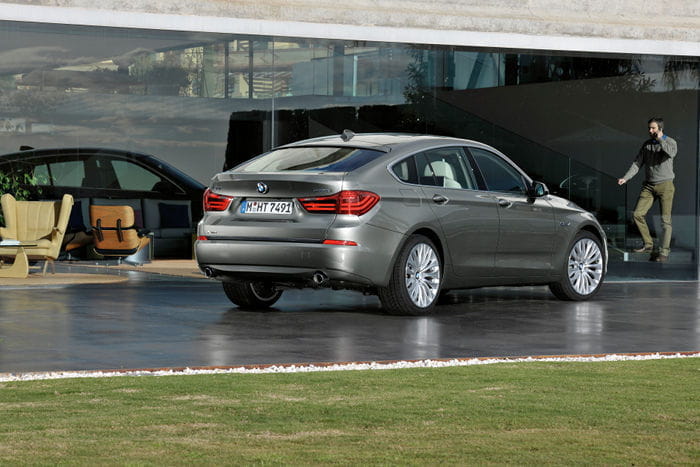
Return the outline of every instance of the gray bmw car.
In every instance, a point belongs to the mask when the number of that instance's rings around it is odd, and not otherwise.
[[[600,289],[608,265],[605,233],[593,215],[564,199],[549,194],[545,184],[532,180],[505,155],[483,143],[457,138],[401,134],[355,134],[347,129],[341,135],[310,139],[279,147],[214,177],[204,196],[204,216],[197,228],[196,255],[199,266],[207,276],[221,280],[227,297],[241,308],[260,309],[274,305],[286,288],[323,287],[357,290],[378,295],[386,312],[398,314],[427,314],[435,309],[440,294],[449,290],[489,286],[547,284],[556,297],[567,300],[584,300],[593,297]]]

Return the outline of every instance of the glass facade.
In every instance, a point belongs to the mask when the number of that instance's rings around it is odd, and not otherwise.
[[[409,44],[357,42],[143,30],[9,22],[0,22],[0,153],[16,152],[20,147],[109,147],[153,154],[206,183],[213,174],[278,145],[300,139],[338,133],[347,128],[357,132],[395,131],[456,136],[483,141],[502,151],[553,191],[594,212],[608,231],[612,276],[632,278],[698,279],[698,166],[700,58],[692,57],[611,55],[476,49]],[[658,265],[625,253],[640,242],[631,214],[643,179],[642,173],[622,188],[615,183],[629,167],[647,134],[646,123],[651,116],[664,116],[667,134],[678,141],[671,263]],[[660,232],[660,214],[656,204],[647,218],[653,233]]]

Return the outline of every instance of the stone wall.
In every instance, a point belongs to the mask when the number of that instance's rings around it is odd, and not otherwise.
[[[564,2],[560,0],[495,0],[491,2],[480,0],[357,0],[347,3],[323,0],[52,0],[2,0],[2,4],[35,5],[54,7],[200,17],[229,18],[370,27],[413,28],[428,30],[517,34],[536,36],[550,36],[647,41],[676,41],[700,44],[700,1],[670,0],[659,2],[640,2],[636,0],[588,0],[580,2]]]

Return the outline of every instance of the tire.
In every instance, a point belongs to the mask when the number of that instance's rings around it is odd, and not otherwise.
[[[393,267],[389,285],[379,288],[378,293],[382,305],[387,313],[399,315],[423,315],[430,314],[435,308],[439,297],[442,280],[442,264],[436,248],[432,241],[423,235],[414,235],[409,238],[402,248]]]
[[[562,277],[560,281],[550,284],[550,289],[555,296],[561,300],[580,301],[590,299],[598,293],[603,282],[604,276],[604,266],[605,260],[602,246],[599,239],[590,232],[583,231],[578,233],[567,251],[566,259],[562,267]]]
[[[264,282],[242,281],[227,282],[222,283],[224,291],[230,301],[241,308],[248,309],[263,309],[268,308],[277,302],[282,295],[283,291],[276,288],[276,287]]]

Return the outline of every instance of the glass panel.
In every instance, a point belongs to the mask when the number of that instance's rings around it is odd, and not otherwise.
[[[90,156],[84,160],[85,174],[80,186],[87,188],[98,188],[119,189],[121,188],[115,172],[110,160],[100,156]]]
[[[456,147],[444,148],[428,151],[425,153],[430,165],[426,167],[424,175],[432,175],[436,177],[438,185],[448,188],[455,188],[474,189],[475,184],[468,176],[464,160],[464,156],[461,148]]]
[[[4,22],[0,21],[0,154],[14,152],[22,144],[38,148],[111,147],[151,154],[181,169],[204,184],[224,166],[228,140],[239,142],[242,133],[247,140],[231,150],[239,154],[248,146],[247,157],[263,152],[265,139],[270,147],[269,115],[272,94],[263,87],[253,89],[251,76],[271,71],[270,41],[263,37],[252,38],[228,35]],[[257,113],[252,119],[255,123],[239,130],[237,126],[230,128],[231,113],[243,109]],[[230,100],[243,101],[241,106],[232,106]],[[254,51],[250,60],[248,46],[252,42]]]
[[[83,161],[75,160],[76,161],[52,162],[49,165],[51,174],[53,178],[53,186],[76,187],[81,187],[85,176]],[[43,165],[38,165],[37,168],[46,167]],[[44,172],[40,168],[39,172]],[[35,170],[36,175],[38,170]]]
[[[442,186],[442,184],[438,182],[437,178],[433,174],[433,172],[430,167],[427,159],[425,153],[421,153],[414,156],[415,163],[418,176],[419,184],[429,186]]]
[[[509,165],[497,155],[478,148],[468,148],[476,161],[479,168],[483,175],[489,191],[525,193],[526,189],[524,182],[519,172]]]
[[[51,185],[51,180],[49,174],[48,165],[46,164],[35,165],[33,172],[33,175],[35,179],[39,181],[39,184],[44,185]]]
[[[363,149],[328,147],[299,147],[275,150],[259,157],[240,167],[237,171],[244,172],[265,172],[298,171],[349,172],[356,169],[384,154],[382,152]]]
[[[111,163],[114,169],[118,182],[122,189],[128,190],[145,191],[154,191],[154,188],[161,180],[159,176],[140,166],[131,162],[122,160],[112,159]]]
[[[399,179],[407,183],[418,184],[418,175],[417,177],[415,162],[413,157],[409,157],[399,162],[392,167],[392,170],[396,175]]]
[[[535,179],[545,182],[551,191],[592,210],[609,233],[612,272],[623,277],[696,278],[698,266],[697,176],[700,58],[690,57],[539,53],[457,47],[182,32],[40,24],[0,21],[0,154],[15,152],[23,144],[39,148],[112,147],[155,155],[206,184],[214,173],[240,164],[279,145],[309,137],[340,133],[346,128],[359,132],[395,131],[453,136],[482,141],[505,153]],[[640,174],[621,188],[615,181],[626,171],[646,135],[647,112],[666,118],[666,133],[678,141],[671,264],[662,270],[627,253],[640,239],[631,217],[644,174]],[[658,209],[654,205],[647,218],[655,236],[660,227]]]
[[[505,55],[485,52],[475,52],[457,51],[453,53],[454,67],[454,89],[469,89],[493,87],[503,85],[505,77]]]

